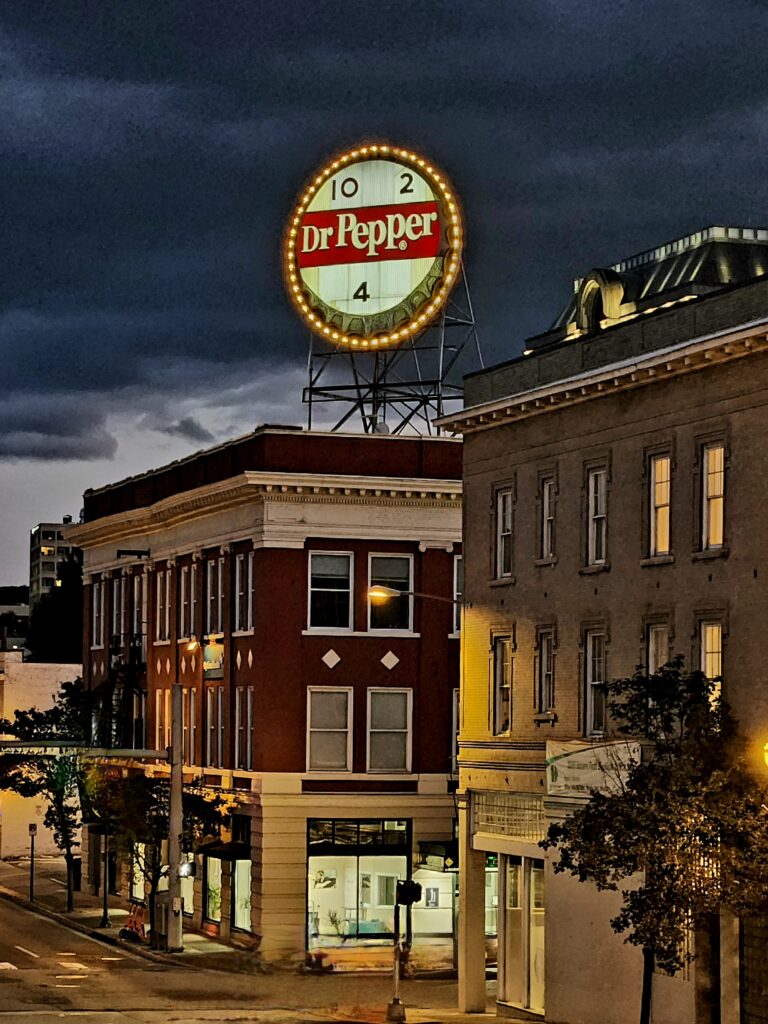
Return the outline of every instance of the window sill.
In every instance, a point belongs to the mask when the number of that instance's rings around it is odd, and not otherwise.
[[[252,627],[247,629],[242,629],[233,631],[232,636],[234,637],[238,637],[253,636],[255,632],[254,628]]]
[[[721,558],[727,558],[729,555],[729,550],[725,545],[724,547],[708,549],[692,553],[692,561],[709,561]]]
[[[104,646],[103,644],[100,644],[96,645],[91,645],[90,650],[93,651],[99,651],[104,650]]]
[[[557,564],[558,560],[556,556],[551,556],[544,558],[539,558],[534,561],[534,565],[537,567],[551,567]]]
[[[153,646],[167,646],[171,643],[170,639],[157,639],[152,641]]]
[[[461,632],[459,631],[455,631],[453,632],[448,634],[447,637],[449,639],[460,639],[461,637]]]
[[[331,771],[327,769],[314,769],[307,765],[304,774],[310,778],[321,779],[331,781],[340,775],[349,776],[352,772],[351,768],[338,768]]]
[[[664,555],[651,556],[641,559],[640,564],[642,568],[674,564],[675,560],[675,556],[672,554],[666,554]]]
[[[411,630],[393,629],[375,629],[371,628],[368,632],[368,635],[372,637],[400,637],[398,638],[420,637],[420,635]]]
[[[422,634],[409,631],[389,630],[377,630],[363,631],[323,629],[314,628],[302,630],[302,636],[315,637],[335,637],[342,638],[346,637],[357,638],[368,637],[366,638],[387,637],[410,638],[420,638]]]
[[[494,578],[489,581],[489,585],[492,587],[498,587],[512,585],[515,583],[515,577],[511,575],[507,576]]]
[[[203,641],[216,640],[223,640],[224,636],[224,632],[208,632],[203,634]]]
[[[579,570],[579,575],[593,575],[609,571],[610,569],[610,562],[606,562],[602,563],[582,566]]]
[[[557,721],[557,714],[553,709],[548,711],[534,714],[533,719],[534,723],[538,726],[542,724],[549,724],[554,725]]]

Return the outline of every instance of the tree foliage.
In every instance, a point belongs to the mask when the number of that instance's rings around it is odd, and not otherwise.
[[[593,792],[589,801],[564,821],[551,825],[542,846],[559,850],[555,871],[569,871],[581,881],[592,881],[600,890],[621,891],[622,907],[610,923],[615,931],[628,933],[625,940],[650,952],[661,968],[675,974],[690,957],[686,940],[690,928],[702,927],[709,916],[724,909],[738,915],[755,912],[768,905],[768,809],[765,804],[764,784],[748,761],[747,746],[728,707],[720,698],[719,685],[700,672],[686,672],[680,657],[650,676],[641,672],[605,685],[615,735],[640,739],[643,753],[639,762],[633,762],[617,793]]]
[[[55,843],[64,855],[67,868],[67,908],[71,911],[73,904],[73,866],[75,851],[79,844],[77,837],[80,824],[80,794],[84,779],[80,753],[61,753],[51,756],[34,756],[22,753],[0,753],[0,788],[12,791],[23,797],[40,797],[47,803],[43,824],[52,831]],[[15,711],[13,720],[0,721],[0,733],[15,739],[27,741],[32,745],[38,741],[62,739],[87,744],[90,730],[91,706],[90,696],[81,679],[62,683],[50,708],[42,710],[35,707]]]

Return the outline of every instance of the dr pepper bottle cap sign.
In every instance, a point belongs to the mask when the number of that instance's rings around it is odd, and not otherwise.
[[[459,206],[447,177],[427,160],[410,151],[383,144],[371,144],[344,152],[322,167],[304,191],[291,216],[286,233],[284,247],[286,285],[295,307],[311,329],[334,345],[357,349],[380,349],[394,347],[422,332],[442,309],[459,272],[464,232]]]

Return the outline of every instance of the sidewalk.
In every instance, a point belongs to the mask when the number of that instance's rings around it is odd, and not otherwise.
[[[210,970],[252,975],[256,986],[258,975],[268,981],[255,953],[231,947],[202,934],[184,931],[184,953],[168,954],[121,941],[118,934],[128,915],[123,896],[110,897],[109,913],[110,927],[100,928],[103,910],[103,898],[80,892],[75,892],[75,908],[71,915],[66,913],[66,888],[64,863],[60,858],[38,858],[36,862],[34,905],[29,902],[29,860],[0,861],[0,898],[35,910],[89,936],[171,969]],[[386,1024],[386,1006],[391,996],[391,979],[384,975],[336,972],[319,976],[280,969],[269,972],[269,984],[291,993],[293,1003],[301,991],[306,1009],[300,1013],[304,1021],[331,1021],[352,1024]],[[457,985],[455,980],[424,978],[403,981],[403,1002],[407,1009],[407,1024],[498,1024],[495,1009],[495,982],[488,982],[488,1013],[464,1015],[456,1009]],[[265,1019],[278,1010],[266,1010]],[[507,1017],[508,1024],[514,1024],[516,1018]]]

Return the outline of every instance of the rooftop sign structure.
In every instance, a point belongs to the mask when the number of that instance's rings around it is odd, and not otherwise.
[[[443,309],[460,272],[463,230],[459,204],[445,175],[425,159],[408,150],[384,144],[370,144],[345,151],[323,166],[304,190],[289,220],[284,243],[285,281],[294,306],[313,332],[334,346],[354,350],[379,350],[397,347],[422,333]]]

